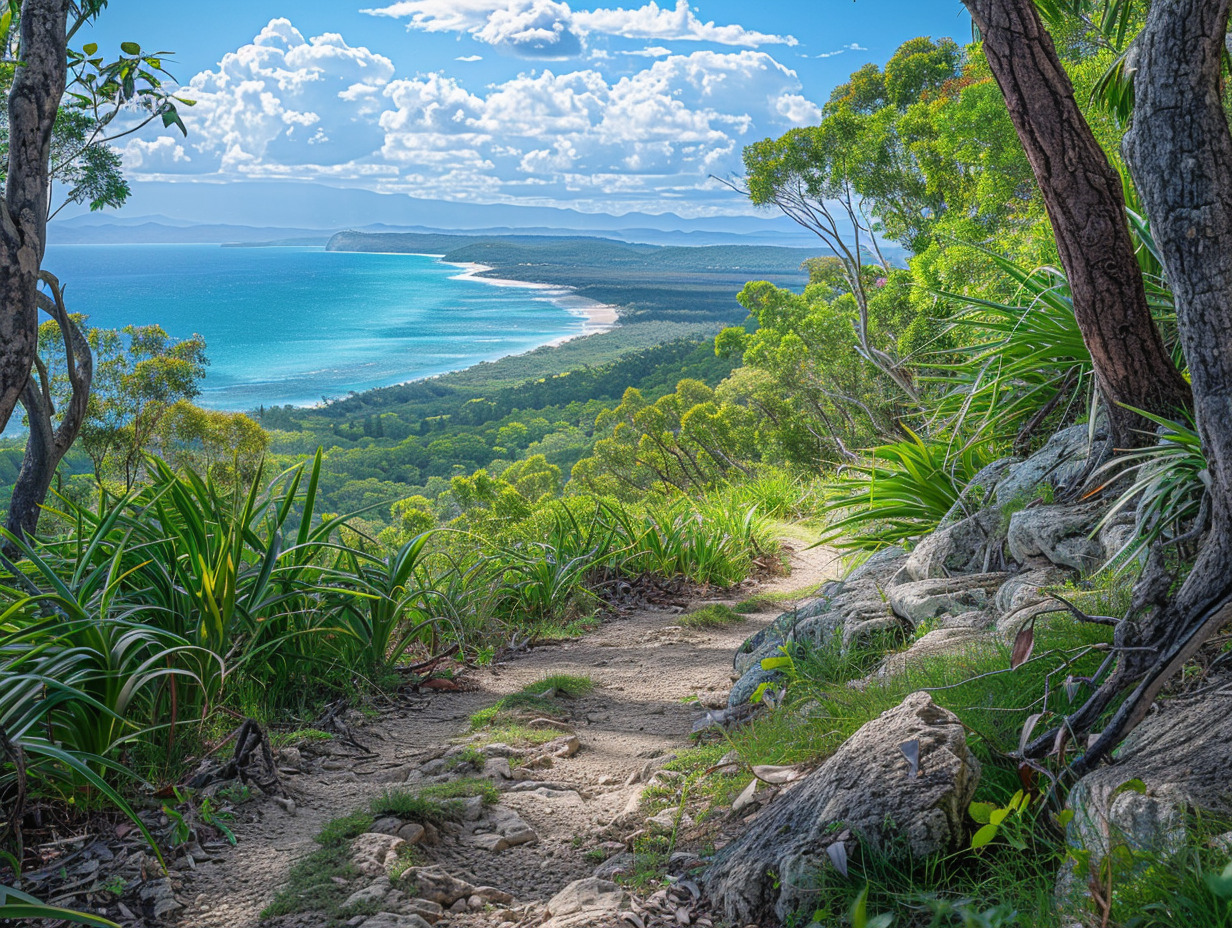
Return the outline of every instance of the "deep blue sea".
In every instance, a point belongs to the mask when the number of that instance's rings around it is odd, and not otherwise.
[[[43,266],[61,279],[70,311],[88,314],[90,326],[110,328],[157,322],[174,337],[204,336],[210,363],[198,403],[213,409],[240,410],[281,404],[312,405],[323,399],[438,374],[527,350],[584,331],[585,319],[558,304],[564,292],[495,285],[461,275],[464,269],[424,256],[327,252],[322,248],[280,247],[226,248],[215,245],[132,245],[50,245]]]

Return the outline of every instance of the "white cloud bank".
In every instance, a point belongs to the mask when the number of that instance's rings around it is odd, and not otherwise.
[[[816,119],[820,111],[802,95],[798,76],[765,52],[750,49],[667,54],[617,78],[594,68],[532,71],[474,90],[457,77],[440,72],[397,78],[390,59],[331,34],[305,38],[287,19],[274,19],[248,44],[224,56],[216,68],[194,76],[183,92],[199,102],[186,115],[188,139],[133,140],[124,150],[127,167],[139,178],[196,175],[319,179],[436,199],[470,199],[574,206],[583,209],[662,211],[669,198],[675,211],[698,214],[742,208],[716,191],[708,175],[738,169],[740,150],[749,142]],[[527,20],[516,25],[527,36],[543,27]],[[469,15],[466,3],[450,3],[455,18]]]
[[[698,19],[686,0],[678,0],[676,7],[660,6],[654,0],[640,7],[626,9],[621,7],[575,10],[560,0],[400,0],[387,6],[361,11],[373,15],[406,20],[408,29],[469,34],[478,41],[512,54],[535,58],[565,59],[581,55],[588,36],[599,35],[642,40],[707,42],[721,45],[754,48],[774,44],[797,45],[795,37],[758,32],[736,24],[719,25]]]

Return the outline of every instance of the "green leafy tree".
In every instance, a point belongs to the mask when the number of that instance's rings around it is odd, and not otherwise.
[[[141,474],[143,456],[176,403],[197,397],[207,363],[204,340],[199,335],[177,342],[158,325],[127,326],[120,330],[92,329],[87,335],[94,357],[94,386],[79,439],[81,447],[91,460],[98,486],[111,482],[127,492]]]
[[[243,413],[206,410],[182,398],[169,408],[161,419],[151,440],[152,447],[163,460],[180,470],[190,469],[208,476],[221,486],[249,485],[255,476],[268,449],[269,436],[258,423]]]

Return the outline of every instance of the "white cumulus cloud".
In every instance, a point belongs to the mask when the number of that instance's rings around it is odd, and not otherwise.
[[[689,6],[688,0],[677,0],[675,7],[661,6],[653,0],[640,7],[619,7],[576,10],[562,0],[401,0],[387,6],[362,10],[366,14],[407,20],[407,28],[424,31],[465,33],[490,46],[521,56],[562,59],[581,55],[587,36],[595,35],[644,40],[709,42],[722,45],[752,48],[775,44],[796,45],[795,37],[759,32],[740,25],[701,21]]]
[[[395,74],[391,60],[362,47],[351,47],[336,33],[306,39],[287,19],[274,19],[250,43],[224,56],[216,68],[195,75],[183,92],[198,103],[184,115],[191,120],[189,143],[201,151],[219,154],[223,168],[239,168],[264,162],[335,164],[361,157],[381,143],[375,120],[383,103],[382,91]]]

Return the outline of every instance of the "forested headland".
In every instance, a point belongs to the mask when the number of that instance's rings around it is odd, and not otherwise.
[[[617,329],[440,377],[350,396],[318,407],[221,413],[196,406],[210,346],[148,326],[102,331],[72,313],[71,288],[41,265],[49,162],[66,172],[68,194],[111,207],[125,200],[121,163],[107,157],[109,114],[137,98],[151,118],[191,131],[191,112],[162,84],[160,60],[131,45],[116,62],[69,42],[64,3],[27,0],[9,29],[7,217],[0,235],[0,422],[25,420],[29,434],[0,446],[0,484],[12,485],[0,557],[0,884],[13,917],[118,919],[134,905],[154,925],[164,865],[237,838],[231,826],[270,796],[293,812],[279,767],[325,775],[312,745],[361,744],[350,722],[379,724],[428,694],[458,690],[529,649],[576,640],[632,613],[670,616],[672,635],[751,622],[726,698],[700,712],[690,744],[594,789],[634,789],[625,811],[558,850],[610,868],[576,891],[591,902],[529,901],[438,872],[454,860],[424,835],[502,854],[512,843],[504,792],[566,793],[547,774],[581,748],[573,730],[603,713],[572,711],[595,681],[553,674],[469,715],[469,729],[359,811],[339,809],[270,900],[262,918],[379,919],[445,915],[565,926],[578,911],[635,924],[923,926],[1232,926],[1229,663],[1232,634],[1232,421],[1232,202],[1227,0],[1165,4],[967,0],[976,40],[919,36],[833,89],[816,124],[749,144],[732,191],[815,232],[817,249],[640,246],[602,239],[338,233],[330,249],[433,253],[620,307]],[[91,828],[150,855],[142,869],[78,891],[53,849]],[[747,591],[789,569],[791,548],[816,544],[843,555],[842,577],[784,597]],[[51,163],[42,136],[74,155]],[[45,908],[60,896],[86,915]]]

